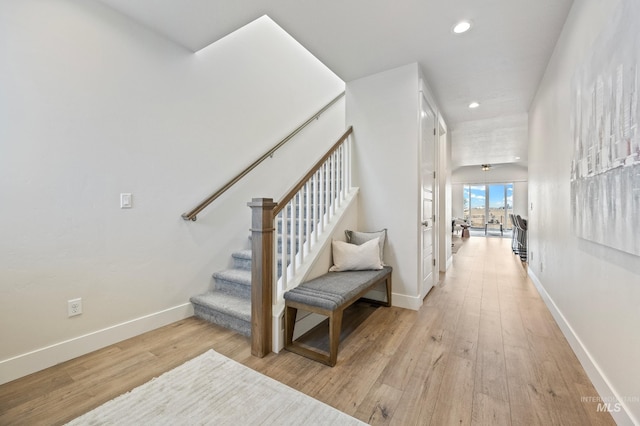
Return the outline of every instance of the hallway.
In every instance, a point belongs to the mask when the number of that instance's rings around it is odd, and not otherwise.
[[[455,325],[448,330],[454,335],[450,348],[453,364],[447,367],[449,374],[459,365],[459,373],[472,383],[453,405],[458,405],[463,414],[471,406],[472,423],[487,424],[614,424],[609,415],[596,412],[596,404],[581,403],[581,397],[592,397],[597,395],[585,373],[530,279],[526,275],[526,268],[510,250],[511,238],[485,238],[473,237],[464,240],[463,245],[454,257],[454,264],[435,293],[427,297],[427,305],[434,303],[442,307]],[[445,394],[441,386],[439,403]],[[437,410],[430,424],[441,424],[434,421]]]
[[[472,238],[467,239],[454,258],[452,267],[441,282],[426,298],[423,308],[418,312],[397,308],[374,308],[362,303],[353,313],[351,321],[345,318],[345,330],[337,365],[331,368],[291,353],[271,354],[264,359],[252,358],[247,338],[194,318],[187,319],[51,368],[0,387],[0,424],[50,424],[64,422],[154,377],[211,348],[307,394],[371,424],[418,425],[478,424],[563,425],[615,424],[609,413],[597,412],[597,394],[516,256],[512,255],[508,238]]]

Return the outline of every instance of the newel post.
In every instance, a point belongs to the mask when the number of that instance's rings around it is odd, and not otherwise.
[[[269,198],[254,198],[247,204],[252,210],[252,223],[251,227],[252,243],[251,312],[251,354],[262,358],[271,352],[272,344],[273,264],[273,237],[274,233],[273,220],[273,209],[278,205]]]

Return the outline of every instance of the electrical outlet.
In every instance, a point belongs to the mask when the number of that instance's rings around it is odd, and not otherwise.
[[[76,316],[82,314],[82,299],[80,298],[75,298],[77,299],[68,300],[68,317]]]

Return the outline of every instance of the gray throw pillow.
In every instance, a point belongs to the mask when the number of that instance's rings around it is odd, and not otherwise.
[[[376,238],[379,238],[379,243],[378,241],[380,257],[383,265],[385,265],[383,255],[384,251],[384,247],[386,240],[387,229],[386,228],[379,231],[371,232],[364,232],[348,230],[345,230],[346,240],[349,243],[359,245]]]

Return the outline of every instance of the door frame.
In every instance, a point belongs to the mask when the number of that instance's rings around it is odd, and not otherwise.
[[[418,224],[419,234],[418,272],[419,284],[419,295],[422,301],[428,293],[439,281],[439,236],[440,232],[439,209],[439,204],[438,163],[439,154],[438,145],[439,138],[438,131],[440,124],[437,109],[434,108],[428,92],[422,88],[423,83],[419,92],[419,141],[418,148],[419,188],[419,213],[420,223]],[[432,267],[432,281],[430,286],[424,286],[423,261],[423,226],[421,222],[423,218],[423,192],[422,183],[425,177],[433,180],[432,191],[432,210],[431,214],[432,226],[432,257],[435,261]],[[428,135],[432,135],[433,139],[432,153],[433,159],[433,176],[423,176],[422,159],[424,154],[422,141],[423,137],[422,121],[423,102],[430,111],[433,117],[433,134],[430,130]]]
[[[436,160],[436,178],[438,210],[436,217],[436,223],[438,227],[438,234],[437,238],[439,251],[436,263],[439,272],[446,272],[452,261],[451,244],[451,229],[448,227],[451,222],[451,192],[449,164],[450,155],[448,139],[448,130],[442,116],[438,113],[437,119],[437,144],[436,149],[437,153]]]

